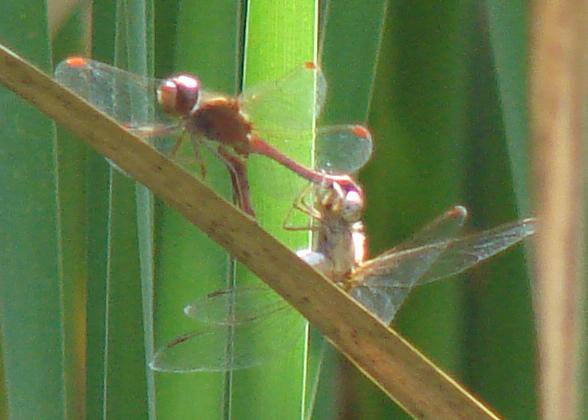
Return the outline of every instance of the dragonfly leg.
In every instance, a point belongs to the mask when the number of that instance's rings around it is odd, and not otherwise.
[[[301,192],[294,201],[292,206],[289,210],[282,226],[284,230],[293,231],[311,231],[315,232],[319,230],[319,226],[315,225],[314,221],[321,221],[321,214],[311,205],[307,201],[311,191],[315,186],[312,184],[308,184]],[[299,226],[292,224],[292,220],[294,210],[297,210],[309,216],[311,220],[308,225]]]
[[[233,155],[221,146],[217,148],[217,152],[229,170],[235,198],[241,209],[255,218],[255,213],[251,202],[246,167],[246,160]]]
[[[313,204],[308,202],[309,196],[309,192],[311,192],[314,187],[313,183],[309,185],[302,194],[298,196],[294,203],[294,207],[298,210],[306,214],[314,220],[318,221],[322,221],[322,216],[321,212],[316,209]]]
[[[184,142],[185,134],[181,134],[181,135],[177,137],[176,141],[169,154],[169,157],[174,160],[176,156],[183,142]]]
[[[166,137],[178,132],[178,126],[139,126],[132,123],[124,123],[121,125],[134,134],[138,136],[143,138]]]
[[[207,172],[204,160],[202,156],[201,149],[201,143],[199,139],[192,135],[190,138],[195,159],[196,162],[200,169],[201,178],[206,179]]]

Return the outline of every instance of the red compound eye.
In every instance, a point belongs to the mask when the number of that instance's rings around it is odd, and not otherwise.
[[[158,88],[157,93],[158,101],[166,113],[173,115],[180,116],[188,115],[198,102],[200,87],[200,82],[195,76],[188,74],[181,74],[164,80]]]

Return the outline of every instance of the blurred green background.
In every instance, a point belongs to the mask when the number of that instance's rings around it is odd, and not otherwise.
[[[529,215],[526,73],[528,9],[525,1],[460,2],[356,1],[221,0],[171,0],[68,3],[26,0],[0,3],[0,41],[51,74],[54,65],[68,55],[83,54],[142,74],[164,76],[175,71],[192,71],[214,90],[235,94],[244,85],[275,78],[304,61],[318,59],[329,82],[328,99],[320,124],[367,123],[375,137],[375,155],[360,175],[368,200],[366,219],[371,256],[386,250],[454,204],[465,204],[471,212],[470,229],[479,230]],[[105,161],[6,90],[0,88],[0,195],[1,257],[0,294],[4,386],[0,403],[1,417],[24,418],[275,418],[277,412],[283,418],[402,418],[409,417],[333,350],[327,350],[319,373],[314,345],[307,362],[303,339],[296,350],[268,365],[235,374],[155,374],[145,365],[156,346],[192,327],[181,311],[196,296],[251,277],[220,248],[145,190],[109,167]],[[415,290],[395,321],[396,328],[428,356],[507,418],[536,418],[534,324],[523,247],[519,247],[463,275]],[[259,193],[253,198],[262,224],[294,248],[304,247],[309,238],[285,233],[279,228],[293,197],[280,200]],[[221,163],[210,160],[207,179],[217,191],[230,198],[229,180]],[[259,159],[251,162],[253,191],[263,191],[264,175],[276,167]],[[268,340],[279,340],[279,333],[268,332]],[[311,145],[306,156],[295,157],[309,163]]]

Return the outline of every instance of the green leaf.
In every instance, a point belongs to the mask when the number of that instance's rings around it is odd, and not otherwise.
[[[164,15],[168,19],[157,21],[157,33],[163,35],[157,38],[158,68],[161,76],[180,71],[191,72],[199,77],[206,88],[221,92],[236,93],[240,79],[241,17],[241,1],[222,2],[189,0],[174,2],[162,1],[157,4],[158,16]],[[156,342],[159,347],[179,335],[194,329],[194,322],[184,315],[183,308],[197,297],[214,290],[227,287],[232,281],[232,267],[227,253],[174,211],[159,203],[157,207],[156,256]],[[221,373],[206,373],[184,374],[156,373],[158,418],[190,418],[215,419],[223,417],[225,410],[225,375]],[[206,181],[227,198],[231,197],[230,180],[225,167],[218,159],[210,158],[206,160],[207,172]]]
[[[522,2],[512,2],[500,5],[496,2],[488,2],[488,24],[479,17],[479,28],[489,27],[489,31],[472,30],[473,58],[470,132],[467,158],[469,162],[467,189],[472,213],[477,226],[489,227],[505,221],[528,216],[530,202],[527,181],[528,162],[526,112],[526,63],[519,56],[525,56],[526,18]],[[507,418],[530,418],[537,417],[535,333],[531,296],[531,285],[528,278],[522,249],[518,249],[472,272],[473,281],[467,284],[466,294],[469,304],[466,308],[468,350],[466,356],[468,363],[476,367],[469,372],[468,384]],[[511,380],[514,371],[518,380]],[[480,16],[484,15],[483,8],[479,8]],[[511,395],[518,395],[515,402]]]
[[[2,247],[0,254],[2,270],[0,285],[0,318],[2,322],[2,343],[5,387],[8,397],[8,409],[11,418],[36,418],[41,413],[48,418],[64,418],[68,409],[68,390],[65,385],[63,304],[63,291],[59,224],[55,132],[54,123],[4,89],[0,89],[0,127],[2,143],[0,157],[0,195],[5,203],[0,211]],[[43,69],[50,71],[51,52],[48,35],[45,1],[23,1],[19,2],[3,2],[0,6],[0,37],[2,41]]]
[[[368,204],[366,214],[367,230],[370,240],[370,256],[392,247],[451,206],[458,204],[463,176],[462,156],[465,137],[464,117],[466,101],[466,68],[463,60],[466,49],[465,39],[466,9],[462,3],[454,1],[441,3],[405,3],[391,2],[389,6],[370,118],[370,123],[375,139],[375,156],[362,174]],[[445,281],[414,290],[398,315],[395,325],[418,348],[452,374],[459,373],[462,352],[461,335],[461,316],[459,284],[454,281]],[[366,396],[366,402],[357,408],[362,416],[399,416],[400,412],[373,387],[362,380],[355,385],[355,390]],[[367,394],[370,388],[376,395]]]
[[[88,268],[87,291],[87,368],[86,381],[87,385],[86,408],[89,419],[100,419],[104,417],[104,403],[106,331],[107,274],[108,262],[108,235],[110,200],[110,166],[102,156],[90,149],[87,159],[87,206]],[[114,58],[115,16],[115,2],[101,2],[93,4],[92,15],[94,23],[92,27],[92,57],[98,60],[112,63]]]
[[[130,180],[111,170],[105,160],[60,132],[56,143],[52,124],[5,90],[1,90],[0,193],[6,204],[0,211],[3,243],[0,306],[4,386],[0,417],[80,417],[86,394],[86,417],[163,418],[274,418],[276,413],[285,418],[332,418],[337,414],[376,419],[403,415],[349,364],[336,367],[336,356],[330,355],[317,392],[316,381],[322,346],[308,357],[302,320],[297,321],[301,338],[288,354],[277,355],[273,363],[234,373],[163,374],[150,371],[146,365],[155,347],[193,328],[194,324],[181,310],[199,295],[234,284],[258,282],[242,266],[234,266],[226,252]],[[197,74],[208,89],[237,94],[243,74],[245,88],[283,75],[307,61],[319,61],[330,85],[321,124],[364,122],[368,115],[374,133],[376,154],[361,178],[368,198],[367,226],[373,255],[392,246],[464,196],[477,230],[518,218],[516,209],[529,212],[526,89],[526,4],[489,2],[480,5],[403,3],[335,1],[322,3],[321,59],[316,59],[316,3],[311,1],[157,1],[155,18],[150,2],[129,0],[115,4],[93,3],[92,57],[112,64],[116,52],[118,64],[140,74],[188,71]],[[401,310],[397,325],[421,350],[508,417],[532,417],[536,414],[534,330],[530,294],[521,249],[473,271],[469,284],[455,279],[420,288]],[[266,158],[252,155],[249,163],[253,200],[261,224],[294,248],[309,246],[307,236],[283,231],[282,222],[294,199],[283,193],[305,185],[298,177]],[[49,72],[51,55],[44,2],[6,2],[0,6],[1,41]],[[84,9],[76,9],[55,43],[55,56],[82,52]],[[207,156],[208,182],[227,197],[231,197],[230,179],[222,162]],[[284,326],[269,330],[250,349],[259,352],[285,337]],[[302,163],[311,164],[310,138],[300,147],[280,149]]]
[[[123,175],[113,171],[111,182],[111,203],[109,228],[106,319],[105,378],[105,415],[109,417],[134,418],[146,418],[148,412],[146,395],[144,343],[143,336],[140,272],[138,253],[135,190],[134,183]]]
[[[498,1],[489,1],[485,2],[488,15],[488,33],[496,77],[502,120],[506,142],[513,175],[513,180],[518,206],[521,213],[526,214],[531,210],[529,199],[530,194],[528,182],[529,167],[528,120],[527,103],[528,105],[527,90],[528,86],[527,79],[528,69],[526,57],[527,47],[528,12],[528,3],[520,0],[506,3]]]
[[[355,123],[366,123],[371,103],[386,14],[387,0],[364,2],[360,8],[358,2],[334,0],[323,2],[321,31],[320,62],[328,84],[326,105],[320,120],[321,125]],[[322,346],[318,345],[318,332],[310,337],[316,354],[322,361],[316,405],[312,418],[334,418],[348,402],[354,401],[356,397],[345,392],[353,389],[353,383],[358,374],[354,369],[337,351],[330,346],[322,353]],[[319,373],[317,366],[309,370],[309,383],[318,380],[313,376]],[[339,382],[345,382],[352,386],[340,387]]]
[[[326,107],[321,118],[321,124],[366,123],[372,97],[387,7],[387,0],[371,1],[361,5],[352,0],[334,1],[324,1],[325,6],[321,38],[320,62],[328,84]]]
[[[66,376],[66,386],[70,397],[67,402],[69,406],[68,411],[72,413],[84,413],[87,393],[86,382],[82,381],[87,371],[87,321],[86,317],[88,268],[87,251],[87,216],[88,210],[87,183],[88,179],[87,166],[88,147],[66,131],[57,127],[58,193],[61,227],[61,240],[63,268],[63,280],[65,344],[65,360],[66,372],[72,372]],[[84,15],[82,8],[75,8],[67,19],[59,29],[53,41],[53,62],[60,62],[68,52],[78,50],[82,44]]]
[[[142,187],[136,187],[134,181],[111,168],[108,243],[107,302],[106,307],[105,390],[104,397],[105,417],[127,418],[155,416],[154,395],[152,372],[148,369],[146,351],[152,351],[152,324],[153,315],[150,310],[153,292],[150,266],[152,258],[147,249],[143,250],[143,267],[140,260],[139,237],[140,230],[144,248],[151,243],[151,230],[148,224],[150,208],[148,194],[141,195]],[[149,25],[151,7],[149,2],[129,0],[118,2],[116,13],[115,64],[139,74],[147,74],[152,66],[149,59],[152,49]],[[144,215],[142,230],[138,224],[138,214]],[[135,193],[137,188],[141,205],[139,213]],[[131,111],[148,113],[149,109]],[[143,274],[146,288],[142,287]],[[147,307],[144,311],[143,296]]]
[[[258,83],[278,79],[308,61],[316,61],[316,8],[313,1],[300,2],[261,0],[248,1],[244,71],[245,89]],[[306,341],[301,339],[284,355],[280,355],[272,362],[257,368],[235,372],[232,379],[231,412],[234,417],[242,419],[253,418],[257,419],[272,418],[278,413],[285,418],[296,418],[304,415]],[[293,248],[308,247],[308,234],[283,231],[282,224],[294,198],[278,199],[280,189],[292,184],[300,186],[293,188],[301,190],[304,184],[298,177],[269,159],[253,156],[248,163],[253,197],[259,223],[280,239]],[[305,149],[296,145],[280,149],[299,163],[309,165],[311,161],[311,138],[304,140],[309,147]],[[237,283],[242,284],[260,281],[239,265],[236,272]],[[267,336],[259,340],[281,340],[281,327],[266,330]],[[300,319],[298,326],[292,327],[299,330],[300,336],[304,335],[304,321]],[[312,128],[313,121],[310,117],[307,127]],[[255,351],[256,343],[251,343],[251,351]],[[264,347],[263,343],[258,343],[259,351]],[[311,84],[307,89],[315,88]],[[300,155],[293,152],[299,150]]]

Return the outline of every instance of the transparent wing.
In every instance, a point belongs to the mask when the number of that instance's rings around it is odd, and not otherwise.
[[[173,372],[224,371],[247,368],[260,365],[287,353],[304,334],[304,324],[293,310],[279,311],[280,316],[261,317],[233,326],[219,324],[185,334],[169,342],[157,351],[150,365],[152,369],[159,371]]]
[[[318,116],[323,105],[326,91],[326,82],[321,70],[312,63],[306,63],[279,80],[262,83],[245,90],[240,97],[242,110],[250,117],[253,133],[266,142],[274,146],[281,151],[288,151],[289,156],[303,156],[308,155],[308,144],[313,134],[313,122]]]
[[[289,309],[289,307],[285,301],[268,287],[234,287],[215,291],[196,300],[184,308],[184,313],[189,317],[208,324],[219,325],[237,325],[253,321],[276,314],[277,312]]]
[[[244,91],[240,97],[241,108],[250,118],[254,135],[289,156],[298,159],[307,155],[307,162],[311,157],[307,146],[313,135],[313,123],[319,115],[325,101],[326,89],[326,81],[320,69],[315,65],[307,63],[279,80],[265,83]],[[342,126],[321,128],[316,131],[317,146],[320,150],[317,156],[319,161],[315,168],[330,173],[351,173],[357,171],[370,158],[372,147],[371,137],[368,130],[359,126]],[[293,197],[301,187],[301,183],[291,171],[284,170],[272,177],[263,180],[261,193],[281,197]],[[272,162],[272,171],[280,171],[275,162]]]
[[[309,123],[318,117],[324,103],[326,92],[326,81],[320,68],[312,63],[306,63],[279,80],[262,83],[244,91],[240,96],[242,108],[249,117],[253,123],[254,129],[262,138],[273,133],[290,134],[298,136],[298,132],[311,133],[311,127]],[[287,141],[288,138],[275,138],[276,141]]]
[[[100,62],[79,57],[71,57],[58,65],[55,71],[56,80],[85,99],[94,106],[114,119],[130,131],[144,139],[162,153],[180,161],[184,160],[188,166],[199,162],[194,150],[186,151],[186,144],[190,148],[189,142],[185,141],[188,136],[182,136],[182,131],[180,123],[165,114],[157,102],[156,90],[162,80],[137,75]],[[115,168],[124,173],[119,167],[109,161]]]
[[[420,247],[427,244],[440,242],[453,239],[461,230],[467,218],[467,209],[462,206],[454,206],[431,222],[407,240],[380,255],[383,256],[405,250]]]
[[[391,322],[400,307],[419,278],[424,275],[439,256],[445,251],[447,244],[442,242],[425,247],[403,251],[397,253],[379,257],[369,262],[354,272],[351,286],[349,293],[377,317],[387,324]]]
[[[535,219],[528,219],[505,225],[484,232],[456,239],[441,241],[411,249],[385,253],[361,266],[354,274],[353,283],[350,293],[385,322],[390,322],[413,286],[424,284],[461,272],[510,247],[535,232],[537,223]]]
[[[371,156],[373,148],[372,138],[368,129],[360,125],[338,125],[318,128],[316,132],[314,169],[318,172],[322,172],[332,175],[343,175],[355,173],[368,162]],[[277,168],[275,162],[271,162],[274,171],[282,169],[282,174],[267,178],[263,180],[267,193],[282,198],[295,196],[301,189],[302,179],[292,171],[287,169]],[[301,150],[288,146],[288,151],[299,156],[304,156]],[[305,151],[308,156],[308,148],[304,142],[298,142],[291,145],[300,145]]]
[[[289,350],[304,332],[303,323],[292,308],[272,290],[266,287],[236,287],[216,291],[200,298],[185,307],[184,311],[187,316],[207,325],[201,328],[173,339],[158,350],[151,364],[152,369],[162,371],[184,372],[207,371],[223,371],[253,367],[270,361]],[[279,333],[279,337],[270,335]]]
[[[156,90],[160,83],[160,79],[148,78],[131,73],[100,62],[79,57],[71,57],[60,63],[55,70],[55,77],[58,82],[81,96],[97,108],[113,118],[123,125],[136,130],[139,135],[150,135],[153,131],[162,132],[177,126],[177,122],[168,117],[157,104]]]
[[[315,143],[316,151],[316,162],[315,167],[329,174],[351,174],[356,172],[364,166],[370,158],[373,150],[373,144],[371,134],[365,127],[358,125],[338,125],[318,129]]]
[[[419,285],[427,283],[460,273],[481,262],[503,251],[536,232],[537,226],[537,219],[524,219],[524,220],[502,225],[492,229],[476,234],[471,235],[451,241],[448,245],[445,251],[418,282]]]

